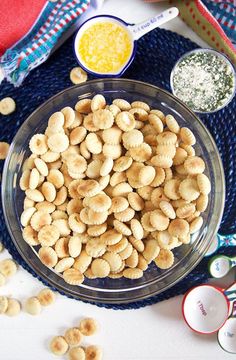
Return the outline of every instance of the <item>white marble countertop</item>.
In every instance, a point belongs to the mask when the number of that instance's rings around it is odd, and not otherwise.
[[[57,359],[48,350],[48,344],[51,336],[63,334],[66,328],[76,326],[81,318],[90,316],[96,318],[100,324],[101,329],[99,333],[87,341],[87,343],[101,345],[104,350],[104,360],[206,360],[210,358],[215,360],[232,359],[232,355],[226,353],[218,345],[215,335],[206,336],[194,334],[184,323],[181,314],[181,307],[182,295],[151,306],[136,310],[117,311],[100,308],[67,298],[57,294],[57,301],[53,306],[43,309],[42,315],[33,317],[23,312],[16,318],[11,318],[2,315],[0,322],[0,360],[40,360]],[[139,22],[167,8],[166,3],[156,4],[147,4],[140,0],[107,0],[98,12],[116,15],[121,17],[128,22]],[[0,290],[0,294],[14,297],[23,302],[27,297],[35,295],[44,286],[24,270],[20,268],[15,276]],[[178,18],[167,24],[163,27],[188,37],[202,46],[207,46],[199,37]],[[233,274],[229,277],[220,282],[223,286],[233,281]],[[6,251],[0,255],[0,260],[8,256]]]

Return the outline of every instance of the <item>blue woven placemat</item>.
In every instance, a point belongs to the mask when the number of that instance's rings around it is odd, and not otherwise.
[[[0,98],[10,96],[17,100],[17,110],[12,115],[1,117],[0,126],[0,139],[10,143],[23,121],[40,105],[48,98],[71,85],[69,74],[70,69],[77,65],[72,48],[73,39],[71,37],[64,45],[53,54],[49,60],[31,73],[20,88],[16,88],[5,82],[0,87]],[[162,29],[156,29],[139,40],[137,54],[135,60],[123,77],[149,82],[170,91],[169,78],[174,64],[182,54],[197,47],[195,43],[175,33]],[[232,234],[236,232],[236,162],[235,158],[236,150],[236,98],[224,109],[214,114],[200,116],[214,138],[223,161],[226,180],[226,201],[224,213],[220,229],[220,234]],[[209,258],[203,260],[196,268],[179,283],[163,293],[145,300],[124,305],[96,304],[100,306],[116,309],[134,309],[155,303],[186,292],[188,288],[208,280],[207,264]],[[0,226],[1,240],[17,262],[34,276],[39,278],[19,255],[10,238],[5,225],[2,211],[0,207]],[[231,255],[236,252],[233,247],[221,249],[221,253]],[[0,172],[3,166],[2,161],[0,167]]]

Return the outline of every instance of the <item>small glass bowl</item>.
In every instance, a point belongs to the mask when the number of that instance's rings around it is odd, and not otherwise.
[[[226,106],[231,102],[235,95],[236,89],[236,75],[235,70],[233,65],[227,57],[223,54],[218,51],[208,48],[198,48],[191,51],[187,52],[179,58],[179,59],[175,64],[171,72],[170,79],[170,83],[171,89],[173,94],[177,97],[174,86],[173,81],[175,69],[176,69],[180,62],[191,54],[197,53],[200,52],[204,52],[211,53],[217,56],[227,63],[231,69],[234,79],[234,84],[232,94],[224,104],[218,108],[214,110],[208,111],[204,111],[196,110],[192,108],[190,109],[193,111],[200,114],[207,114],[214,113],[222,109]]]
[[[200,262],[210,245],[218,229],[223,213],[225,194],[224,172],[217,148],[209,132],[195,114],[175,97],[158,87],[137,81],[125,79],[102,79],[92,81],[66,89],[49,99],[29,116],[18,131],[10,147],[9,153],[5,163],[2,181],[2,200],[5,219],[11,238],[20,254],[29,266],[45,281],[62,292],[70,296],[91,302],[117,304],[133,302],[144,299],[159,293],[169,288],[182,279]],[[79,286],[72,286],[66,283],[61,276],[42,264],[34,248],[29,246],[22,238],[22,227],[20,223],[20,216],[23,210],[24,193],[19,186],[19,180],[21,176],[24,161],[30,154],[28,143],[31,137],[36,133],[44,132],[50,115],[66,106],[74,106],[79,99],[91,98],[98,93],[103,94],[110,104],[114,98],[123,98],[130,102],[137,100],[146,102],[153,108],[159,109],[166,114],[172,114],[176,118],[180,125],[189,127],[194,133],[196,137],[196,154],[203,156],[206,164],[206,173],[211,180],[212,189],[209,199],[208,207],[203,215],[204,223],[199,233],[192,237],[192,243],[174,249],[175,259],[174,265],[170,269],[164,270],[159,269],[151,263],[141,279],[131,280],[125,278],[115,279],[108,278],[102,279],[86,279],[84,283]]]

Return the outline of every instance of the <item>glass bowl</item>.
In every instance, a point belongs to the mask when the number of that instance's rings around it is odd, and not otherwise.
[[[67,295],[92,302],[116,304],[134,302],[155,295],[169,288],[185,277],[201,260],[209,247],[219,226],[223,212],[225,188],[223,167],[217,148],[209,132],[195,114],[176,98],[167,92],[155,86],[142,82],[125,79],[105,79],[90,81],[84,84],[74,86],[63,91],[49,99],[29,116],[18,131],[12,143],[5,163],[2,182],[2,201],[6,223],[11,237],[18,251],[29,266],[42,278],[51,285]],[[58,111],[66,106],[74,106],[78,99],[91,98],[97,93],[103,94],[110,103],[115,98],[124,98],[130,102],[140,100],[148,103],[153,108],[159,109],[166,114],[172,114],[182,126],[188,126],[194,133],[197,140],[195,148],[198,155],[202,155],[206,164],[206,173],[211,180],[212,189],[207,210],[203,215],[204,223],[199,233],[192,237],[192,243],[174,249],[175,259],[174,265],[169,270],[160,270],[152,263],[141,279],[131,280],[123,278],[117,279],[106,278],[102,279],[86,279],[84,283],[79,286],[72,286],[64,282],[62,277],[42,264],[37,255],[36,251],[25,242],[22,237],[22,228],[20,222],[20,216],[22,212],[24,193],[18,185],[24,161],[30,153],[28,143],[33,134],[41,133],[45,130],[48,118],[53,112]]]
[[[174,77],[175,71],[178,66],[182,60],[183,60],[189,56],[189,55],[199,53],[209,53],[214,55],[221,59],[222,61],[226,63],[231,71],[233,78],[233,83],[232,94],[229,96],[227,101],[217,108],[213,110],[205,111],[196,110],[192,108],[192,112],[193,111],[199,114],[207,114],[214,113],[222,109],[228,105],[231,102],[235,95],[236,89],[236,76],[235,69],[233,65],[227,56],[226,56],[220,52],[219,51],[208,48],[199,48],[189,51],[182,55],[179,59],[175,64],[171,72],[170,79],[170,84],[172,92],[176,97],[176,93],[174,85]]]

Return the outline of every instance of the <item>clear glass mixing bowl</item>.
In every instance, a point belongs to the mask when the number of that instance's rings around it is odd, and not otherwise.
[[[28,117],[17,133],[11,145],[4,169],[2,183],[2,200],[6,223],[11,237],[18,251],[30,267],[42,278],[54,287],[68,295],[93,302],[108,303],[127,303],[143,299],[159,293],[169,288],[186,276],[201,260],[208,248],[219,226],[223,212],[225,188],[223,168],[217,148],[209,132],[195,114],[176,98],[167,92],[155,86],[146,83],[125,79],[107,79],[103,80],[95,80],[66,89],[48,100]],[[28,245],[22,238],[22,228],[20,222],[20,217],[23,207],[24,192],[19,189],[19,181],[22,171],[22,166],[25,159],[30,154],[28,143],[33,134],[41,133],[45,130],[48,118],[54,112],[66,106],[74,106],[78,99],[91,98],[97,93],[102,93],[109,102],[116,98],[123,98],[129,101],[140,100],[148,103],[153,108],[159,109],[166,114],[172,114],[182,126],[188,126],[194,133],[197,139],[196,147],[196,153],[204,158],[206,165],[206,173],[211,180],[212,188],[208,207],[204,215],[204,224],[198,234],[193,237],[191,244],[181,246],[174,250],[175,262],[169,270],[160,270],[152,263],[141,279],[131,280],[123,278],[117,279],[104,278],[92,280],[88,279],[79,286],[72,286],[64,282],[61,276],[43,265],[39,259],[35,250]]]

